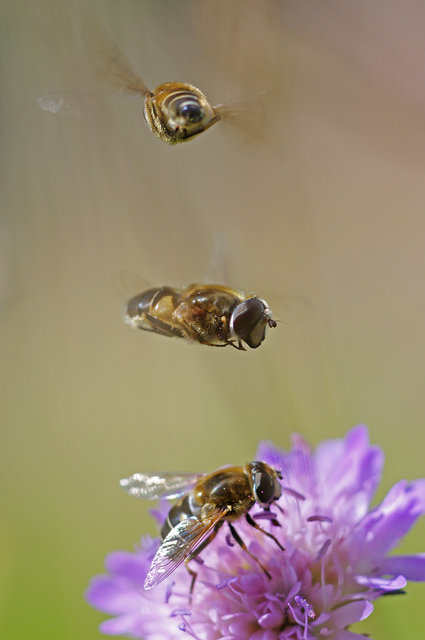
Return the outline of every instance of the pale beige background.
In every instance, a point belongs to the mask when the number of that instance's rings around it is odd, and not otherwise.
[[[145,506],[120,493],[117,479],[137,470],[208,470],[229,462],[241,463],[253,457],[259,440],[267,437],[287,448],[291,431],[300,431],[314,443],[366,421],[373,441],[384,448],[388,459],[380,496],[398,479],[424,476],[424,272],[425,134],[424,7],[422,3],[329,1],[227,2],[100,0],[91,3],[56,0],[3,0],[1,14],[2,209],[0,227],[1,419],[0,638],[88,639],[99,637],[96,627],[102,616],[86,606],[82,594],[90,576],[101,571],[104,555],[114,548],[131,548],[143,532],[155,532]],[[55,90],[97,91],[82,36],[86,23],[94,18],[111,31],[152,88],[165,80],[187,80],[202,88],[215,103],[267,90],[263,126],[249,135],[219,124],[194,142],[171,149],[155,138],[143,123],[141,101],[98,93],[80,95],[84,110],[80,118],[54,116],[36,107],[37,97]],[[281,322],[258,351],[208,349],[129,330],[119,318],[124,298],[115,292],[113,274],[123,269],[139,273],[154,286],[217,278],[267,298]],[[406,598],[384,599],[362,629],[378,640],[421,639],[423,587],[412,585]],[[423,550],[424,523],[404,544],[405,552]]]

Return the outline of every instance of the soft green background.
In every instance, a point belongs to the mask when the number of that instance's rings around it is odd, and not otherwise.
[[[373,442],[383,446],[387,459],[380,496],[398,479],[424,476],[424,309],[425,96],[423,27],[425,15],[423,3],[313,0],[269,2],[101,0],[89,3],[60,0],[3,0],[1,7],[2,212],[0,226],[1,434],[0,639],[91,640],[100,637],[96,627],[103,617],[86,604],[82,595],[91,576],[102,571],[104,554],[116,548],[131,549],[143,532],[154,532],[147,505],[130,500],[119,490],[117,479],[138,470],[204,470],[252,459],[259,440],[267,437],[286,448],[292,431],[299,431],[313,442],[344,434],[354,423],[367,422]],[[113,274],[123,269],[138,273],[154,285],[181,285],[211,277],[266,297],[282,322],[257,352],[203,348],[130,330],[119,319],[125,295],[115,293]],[[97,92],[81,33],[92,17],[109,29],[152,87],[166,80],[186,80],[200,86],[215,103],[254,95],[266,88],[263,124],[248,134],[220,124],[193,142],[172,149],[161,143],[144,126],[141,101]],[[361,628],[377,640],[422,640],[424,586],[411,584],[406,597],[384,598]],[[37,108],[36,98],[60,90],[82,91],[83,113],[80,118],[54,116]],[[403,542],[403,552],[423,551],[424,522]]]

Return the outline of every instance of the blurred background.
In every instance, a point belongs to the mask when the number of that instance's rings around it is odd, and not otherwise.
[[[287,449],[291,432],[300,432],[313,443],[341,435],[360,421],[369,424],[372,442],[385,449],[386,465],[379,500],[397,479],[424,476],[424,316],[425,88],[424,45],[425,7],[422,2],[323,0],[240,1],[102,0],[69,3],[62,0],[3,0],[1,8],[1,118],[2,122],[0,251],[1,411],[0,638],[96,640],[102,615],[85,604],[83,594],[91,575],[102,572],[105,553],[115,549],[132,549],[142,533],[156,533],[146,505],[129,499],[118,487],[119,478],[141,470],[199,471],[253,459],[259,441],[266,438]],[[152,286],[216,280],[266,298],[280,323],[258,350],[212,349],[132,330],[123,324],[120,312],[128,294],[116,291],[114,274],[121,271],[138,273]],[[82,35],[86,24],[94,19],[110,31],[151,88],[167,80],[186,80],[203,89],[213,104],[261,95],[263,106],[258,123],[232,127],[220,123],[193,141],[173,148],[159,141],[144,125],[141,99],[118,96],[97,84]],[[356,628],[378,640],[423,638],[420,616],[425,592],[423,585],[410,584],[407,597],[381,599],[372,618]],[[80,102],[79,116],[52,114],[37,107],[38,97],[62,90]],[[425,528],[423,521],[402,545],[402,552],[422,551]]]

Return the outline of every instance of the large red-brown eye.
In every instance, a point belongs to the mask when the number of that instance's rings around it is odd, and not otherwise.
[[[249,334],[258,323],[260,321],[264,319],[264,304],[257,298],[249,298],[236,306],[232,314],[233,320],[233,327],[234,331],[239,337],[243,338]]]
[[[253,476],[253,484],[254,496],[259,503],[268,505],[274,500],[275,496],[275,481],[273,477],[267,472],[263,471],[256,471]]]
[[[234,334],[242,340],[246,341],[250,347],[255,348],[261,344],[265,334],[265,307],[262,301],[257,298],[249,298],[236,306],[232,313],[231,323]]]

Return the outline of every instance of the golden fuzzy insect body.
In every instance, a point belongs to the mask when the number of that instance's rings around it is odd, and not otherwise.
[[[166,82],[159,85],[153,90],[149,89],[130,61],[118,45],[106,32],[97,25],[92,31],[90,47],[94,64],[102,76],[104,81],[113,85],[121,91],[139,94],[144,99],[144,114],[145,120],[150,130],[163,141],[171,145],[189,140],[210,128],[222,118],[227,116],[228,108],[224,105],[212,106],[202,91],[190,83],[175,81]]]
[[[124,320],[130,326],[170,337],[178,337],[210,346],[222,346],[230,345],[240,350],[244,350],[243,341],[251,348],[257,348],[264,341],[267,326],[271,328],[276,327],[276,323],[272,318],[271,312],[266,302],[254,295],[246,295],[242,292],[222,285],[194,284],[182,289],[165,286],[147,290],[131,298],[125,307]]]
[[[161,140],[169,145],[173,145],[190,140],[202,133],[221,120],[236,124],[251,135],[258,129],[258,117],[255,125],[245,122],[247,114],[259,116],[259,93],[254,95],[254,100],[250,99],[212,105],[202,91],[191,83],[176,81],[171,81],[159,84],[154,90],[149,89],[126,55],[108,33],[98,25],[93,25],[86,37],[89,52],[97,74],[102,81],[122,93],[136,94],[143,99],[144,118],[149,129]],[[78,107],[82,97],[88,92],[80,92],[50,93],[38,98],[37,103],[42,109],[54,113],[79,115],[86,107]]]
[[[255,556],[250,552],[234,527],[233,523],[245,516],[247,523],[273,540],[283,552],[284,549],[274,535],[264,529],[250,516],[249,511],[256,504],[269,512],[270,506],[278,500],[283,492],[280,483],[283,475],[262,461],[255,461],[242,466],[230,466],[221,468],[209,474],[151,474],[137,473],[120,481],[122,488],[131,495],[138,498],[155,499],[162,497],[170,499],[180,498],[170,509],[161,530],[162,542],[153,560],[143,587],[148,590],[158,585],[166,578],[184,561],[192,578],[190,592],[191,594],[196,578],[196,573],[188,567],[188,562],[196,557],[215,537],[224,523],[227,522],[231,535],[238,544],[260,567],[269,579],[272,579],[267,570]],[[277,524],[274,514],[270,514],[272,523]]]
[[[145,96],[144,116],[149,128],[163,141],[171,145],[186,141],[203,132],[220,120],[220,116],[209,103],[204,94],[194,86],[188,83],[176,82],[169,82],[159,85],[150,95]]]

